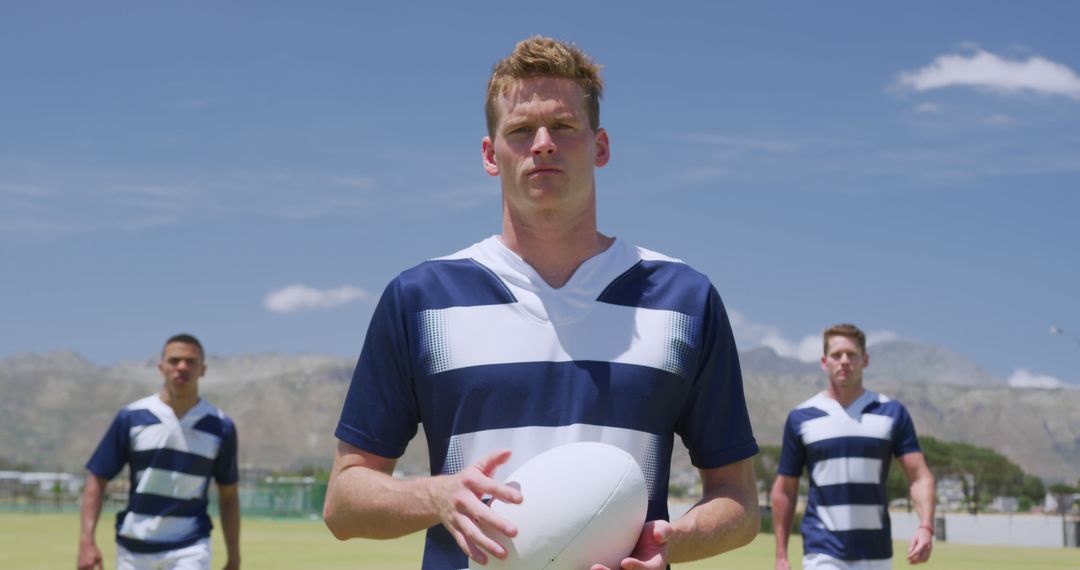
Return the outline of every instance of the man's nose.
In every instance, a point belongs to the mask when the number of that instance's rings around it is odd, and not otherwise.
[[[557,149],[550,132],[546,127],[541,127],[537,129],[534,139],[534,143],[532,147],[532,153],[536,155],[553,154]]]

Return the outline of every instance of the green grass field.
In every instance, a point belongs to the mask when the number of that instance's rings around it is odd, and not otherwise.
[[[357,540],[341,543],[332,537],[321,521],[278,520],[247,518],[242,523],[242,566],[250,570],[325,570],[356,569],[401,570],[419,568],[423,538],[421,534],[391,541]],[[36,514],[0,513],[0,567],[24,570],[52,570],[74,567],[77,558],[78,514]],[[1055,569],[1080,570],[1080,550],[960,545],[938,543],[927,569],[968,570],[1022,570]],[[772,569],[773,536],[761,534],[751,545],[713,559],[677,566],[680,570],[731,569]],[[98,543],[104,552],[107,568],[113,568],[115,552],[110,515],[105,514],[98,530]],[[223,561],[224,548],[216,526],[214,535],[215,566]],[[802,556],[798,538],[792,540],[793,556]],[[893,566],[898,569],[908,566],[899,558]],[[902,553],[907,546],[896,542],[895,550]]]

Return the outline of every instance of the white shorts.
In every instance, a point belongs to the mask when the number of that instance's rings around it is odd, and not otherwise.
[[[210,570],[211,560],[210,539],[203,539],[190,546],[170,551],[151,553],[133,553],[117,543],[117,570]]]
[[[892,566],[892,559],[870,560],[861,560],[849,561],[837,559],[822,553],[810,553],[803,556],[803,570],[891,570]]]

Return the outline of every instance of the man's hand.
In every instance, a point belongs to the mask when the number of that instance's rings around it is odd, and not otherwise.
[[[240,570],[240,565],[239,561],[232,559],[228,559],[222,570]]]
[[[785,558],[783,559],[777,558],[775,562],[775,570],[791,570],[791,565],[789,560]]]
[[[622,570],[664,570],[667,565],[667,542],[673,531],[670,523],[664,520],[646,521],[633,552],[629,557],[622,560],[620,565]],[[591,570],[615,570],[599,564],[592,566]]]
[[[102,556],[98,547],[93,542],[84,542],[80,544],[77,566],[78,570],[103,570]]]
[[[920,526],[916,530],[910,542],[907,557],[908,564],[919,564],[927,562],[930,556],[932,549],[932,535],[929,529],[924,526]]]
[[[476,562],[486,565],[489,553],[500,559],[506,558],[507,551],[486,533],[498,532],[508,537],[515,537],[518,529],[510,522],[498,516],[482,500],[482,496],[489,495],[494,499],[509,503],[521,503],[523,498],[518,489],[498,482],[492,478],[497,468],[505,463],[511,455],[511,451],[501,451],[493,454],[451,476],[442,478],[432,498],[438,509],[440,521],[453,537],[462,551]]]

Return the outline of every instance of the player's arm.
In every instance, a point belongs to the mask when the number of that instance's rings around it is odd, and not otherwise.
[[[491,478],[497,468],[509,459],[510,453],[506,451],[493,454],[453,475],[399,479],[392,476],[396,460],[370,453],[344,442],[340,442],[331,472],[324,508],[324,521],[337,539],[362,538],[386,539],[398,537],[441,524],[447,528],[463,552],[478,562],[485,563],[489,553],[503,559],[507,551],[480,530],[479,524],[486,523],[509,537],[516,535],[517,530],[512,524],[498,516],[480,500],[482,496],[489,495],[505,502],[521,503],[521,492]]]
[[[790,568],[788,549],[792,523],[794,517],[798,495],[798,478],[778,474],[770,493],[772,508],[772,525],[776,540],[775,559],[775,566],[777,570],[786,570]]]
[[[670,562],[685,562],[713,556],[745,545],[754,539],[760,528],[760,519],[752,457],[721,467],[701,470],[703,498],[682,517],[671,524],[672,531],[668,541]]]
[[[916,530],[910,542],[907,557],[909,564],[915,564],[924,563],[929,559],[932,548],[932,533],[935,511],[935,481],[922,452],[912,452],[899,456],[898,461],[902,467],[909,482],[909,492],[919,518],[919,526]]]
[[[101,552],[97,546],[95,538],[97,524],[102,506],[107,480],[90,472],[87,478],[82,500],[79,548],[77,566],[78,570],[99,570],[103,569]]]
[[[219,512],[227,555],[225,570],[238,570],[240,566],[240,549],[239,545],[240,527],[240,504],[237,484],[226,485],[218,484]]]
[[[662,570],[671,562],[684,562],[710,557],[747,544],[756,536],[760,526],[760,515],[756,497],[756,482],[754,477],[752,459],[745,459],[723,467],[700,470],[703,488],[703,498],[678,520],[671,524],[663,520],[647,521],[632,554],[621,562],[622,570]],[[592,566],[590,570],[612,570],[598,564]]]

